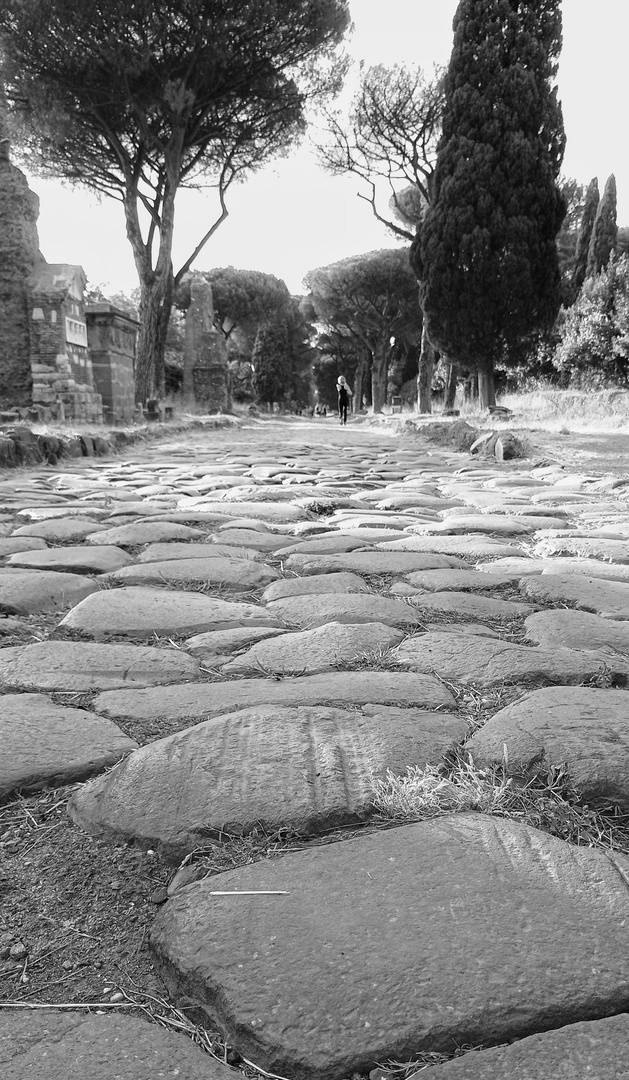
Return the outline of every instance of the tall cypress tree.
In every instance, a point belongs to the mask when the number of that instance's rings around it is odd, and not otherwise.
[[[575,299],[585,279],[590,245],[594,225],[600,200],[598,180],[595,176],[591,181],[587,190],[577,242],[574,270],[572,278],[572,299]]]
[[[560,0],[460,0],[454,20],[454,45],[446,78],[443,132],[438,151],[433,202],[426,215],[413,256],[431,341],[450,361],[478,371],[482,407],[493,403],[493,370],[495,362],[536,331],[553,323],[560,304],[560,279],[555,240],[566,209],[557,182],[565,144],[561,108],[552,85],[561,44]]]
[[[617,196],[615,176],[612,174],[607,180],[602,198],[599,203],[592,231],[588,253],[585,277],[590,278],[599,273],[607,264],[611,255],[615,251],[617,238]]]

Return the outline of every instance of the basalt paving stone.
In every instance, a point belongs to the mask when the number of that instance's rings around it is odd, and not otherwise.
[[[240,651],[262,640],[282,634],[290,633],[289,629],[266,627],[252,628],[246,628],[207,632],[193,636],[185,641],[185,647],[193,655],[202,660],[212,661],[216,657],[224,657],[226,662],[230,654]]]
[[[384,778],[388,769],[398,775],[411,765],[437,765],[464,733],[465,723],[451,716],[414,709],[392,709],[385,715],[327,707],[283,707],[261,705],[212,719],[143,747],[107,777],[97,779],[74,794],[68,808],[71,818],[88,833],[114,841],[129,840],[160,849],[170,859],[179,860],[214,833],[247,834],[257,825],[272,832],[283,826],[310,833],[367,818],[372,808],[372,778]]]
[[[46,641],[27,645],[4,648],[0,652],[0,683],[10,689],[29,689],[49,691],[71,691],[104,690],[130,686],[143,687],[171,682],[179,682],[195,678],[199,672],[199,661],[177,649],[147,647],[123,644],[102,644],[68,641]]]
[[[200,530],[176,523],[158,522],[145,522],[128,524],[115,527],[86,538],[88,543],[118,545],[123,547],[171,541],[190,541],[201,540],[205,539],[205,533]]]
[[[622,540],[591,538],[583,535],[579,537],[568,538],[560,537],[544,538],[537,543],[532,551],[539,557],[570,556],[590,557],[602,561],[607,560],[614,563],[629,564],[629,542]]]
[[[603,618],[595,614],[567,608],[556,608],[531,614],[525,621],[526,636],[529,641],[546,647],[555,644],[575,649],[586,647],[589,649],[609,648],[629,657],[629,623]]]
[[[431,1073],[426,1073],[427,1080],[504,1080],[511,1077],[526,1080],[572,1080],[589,1077],[593,1080],[623,1080],[627,1074],[626,1063],[629,1046],[629,1015],[625,1014],[567,1025],[556,1030],[538,1033],[519,1040],[511,1045],[471,1052],[431,1069]]]
[[[531,692],[497,713],[467,741],[466,748],[481,768],[506,762],[509,773],[518,773],[565,764],[570,778],[584,801],[599,806],[617,805],[626,813],[629,809],[629,694],[623,690],[582,687],[550,687]]]
[[[456,591],[484,591],[510,585],[514,579],[514,575],[493,573],[490,582],[476,570],[467,570],[445,569],[414,572],[407,575],[407,581],[420,589],[432,592],[455,590]]]
[[[301,578],[287,578],[271,583],[264,591],[261,596],[261,600],[265,603],[287,597],[302,596],[308,594],[327,593],[340,594],[368,592],[369,588],[364,579],[357,575],[347,572],[339,572]]]
[[[136,585],[180,584],[221,586],[234,591],[249,591],[265,586],[271,582],[280,578],[279,571],[249,558],[231,558],[218,555],[214,557],[179,559],[131,565],[103,576],[103,580],[113,583]]]
[[[35,693],[3,694],[0,715],[0,735],[3,751],[0,761],[0,800],[19,790],[33,790],[48,786],[58,786],[84,779],[110,767],[137,747],[137,743],[128,737],[112,722],[85,710],[56,705],[47,695]]]
[[[88,575],[111,572],[133,563],[133,558],[124,550],[111,546],[68,546],[57,548],[51,547],[41,551],[19,552],[8,557],[5,561],[5,566],[27,569],[47,570]]]
[[[95,536],[97,532],[105,531],[107,526],[92,520],[86,521],[73,518],[62,518],[19,527],[12,532],[12,537],[35,537],[53,543],[64,541],[82,541],[86,536],[91,535]],[[97,543],[96,538],[93,543]]]
[[[286,541],[285,536],[255,530],[230,528],[221,530],[213,537],[214,541],[224,546],[236,546],[240,548],[252,548],[259,552],[273,552],[285,546]]]
[[[430,632],[408,639],[396,649],[394,655],[407,669],[418,673],[433,674],[453,682],[488,688],[502,684],[553,684],[576,685],[604,674],[625,682],[629,670],[629,659],[610,649],[599,649],[591,651],[569,649],[561,646],[545,647],[527,647],[504,641],[483,641],[475,635],[463,640],[454,635],[441,632]]]
[[[535,602],[549,603],[557,605],[568,602],[585,611],[590,611],[605,618],[622,620],[629,619],[629,581],[614,581],[582,575],[543,574],[522,579],[518,588],[525,598]]]
[[[215,897],[216,878],[197,882],[180,891],[159,911],[151,936],[152,952],[173,996],[202,1005],[213,1022],[229,1033],[237,1050],[269,1072],[302,1080],[330,1080],[368,1071],[387,1060],[406,1061],[422,1051],[451,1053],[456,1046],[508,1042],[552,1023],[556,1026],[621,1011],[629,1006],[625,959],[629,893],[625,883],[629,867],[627,856],[574,846],[514,821],[462,813],[255,863],[220,875],[221,889],[241,895]],[[253,890],[274,890],[281,895],[242,895]]]
[[[106,516],[107,511],[97,508],[92,505],[86,507],[73,502],[64,502],[64,506],[60,506],[21,508],[16,515],[16,520],[28,523],[36,523],[59,518],[74,517],[89,517],[97,521]]]
[[[59,610],[76,603],[95,591],[98,587],[93,579],[77,574],[58,573],[53,571],[25,570],[1,568],[0,573],[0,612],[21,615],[36,614]]]
[[[274,626],[283,625],[265,608],[254,604],[226,601],[191,592],[145,587],[128,587],[109,590],[99,590],[74,607],[60,622],[60,627],[77,631],[96,640],[114,636],[143,639],[154,635],[189,635],[212,630],[254,626]]]
[[[467,565],[462,560],[445,555],[427,552],[369,550],[335,555],[309,555],[295,554],[289,556],[284,564],[284,569],[305,576],[344,571],[354,572],[360,574],[404,574],[420,570],[451,568],[463,568]]]
[[[480,595],[472,592],[458,592],[453,590],[448,591],[418,594],[410,598],[412,603],[420,612],[434,612],[438,611],[481,618],[500,619],[512,619],[529,614],[534,609],[534,605]]]
[[[242,517],[247,516],[272,521],[298,521],[308,519],[308,514],[305,510],[290,503],[249,502],[205,501],[196,504],[196,509],[216,514],[220,514],[226,517]]]
[[[164,687],[159,690],[111,691],[100,694],[92,705],[95,711],[114,719],[126,718],[140,721],[158,719],[179,720],[185,718],[204,719],[259,704],[311,706],[319,704],[352,705],[379,704],[454,711],[456,705],[454,697],[436,678],[406,672],[366,671],[334,672],[317,675],[284,678],[280,680],[261,678],[209,683],[193,683]]]
[[[42,550],[47,548],[46,541],[41,538],[33,537],[19,537],[14,534],[6,538],[0,538],[0,559],[4,559],[7,556],[18,552]]]
[[[284,538],[284,545],[275,551],[280,558],[295,554],[305,555],[312,554],[342,554],[363,549],[372,546],[362,538],[340,533],[334,537],[325,537],[299,541],[286,546],[286,538]]]
[[[538,527],[522,525],[522,520],[494,514],[480,514],[482,515],[448,516],[441,521],[417,527],[416,532],[423,534],[449,534],[486,533],[491,535],[512,536],[527,536]]]
[[[184,560],[192,559],[225,557],[235,559],[243,559],[253,561],[259,560],[263,557],[257,552],[244,548],[237,549],[234,545],[225,544],[193,542],[166,542],[147,545],[138,557],[137,562],[141,564],[183,559]]]
[[[575,575],[600,578],[610,580],[629,582],[629,566],[622,564],[614,564],[592,559],[566,558],[560,556],[552,558],[517,558],[501,559],[488,563],[480,563],[475,566],[477,571],[493,573],[510,573],[515,578],[531,575]]]
[[[413,533],[402,539],[391,542],[377,543],[378,551],[388,551],[392,553],[429,553],[478,559],[507,557],[521,555],[521,548],[514,544],[505,543],[487,536],[477,534],[457,536],[424,536]],[[419,566],[414,569],[423,569]]]
[[[419,620],[417,614],[408,604],[376,594],[344,594],[318,593],[304,595],[290,596],[268,602],[267,609],[272,615],[292,625],[308,629],[334,622],[349,624],[382,623],[388,626],[399,627],[411,627],[417,625]]]
[[[348,663],[362,656],[391,648],[400,643],[404,636],[403,632],[383,623],[371,620],[367,623],[349,625],[343,622],[326,620],[325,625],[301,632],[295,632],[259,642],[235,658],[224,664],[221,669],[224,674],[254,676],[262,671],[274,674],[302,675],[335,670],[340,664]]]
[[[231,1080],[235,1071],[203,1051],[186,1036],[134,1017],[111,1011],[105,1015],[89,1014],[84,1011],[32,1010],[25,1009],[0,1012],[0,1058],[3,1080],[95,1080],[221,1080]]]

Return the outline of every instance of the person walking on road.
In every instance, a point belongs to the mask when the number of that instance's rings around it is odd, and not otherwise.
[[[339,419],[341,424],[347,424],[347,410],[353,393],[347,384],[344,376],[339,376],[336,386],[338,397],[338,403]]]

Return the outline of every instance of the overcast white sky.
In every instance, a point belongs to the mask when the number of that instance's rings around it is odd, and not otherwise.
[[[332,178],[319,168],[312,154],[304,147],[231,191],[228,197],[229,216],[195,263],[197,270],[229,265],[268,272],[284,279],[292,293],[302,292],[302,278],[308,270],[357,253],[394,245],[386,230],[373,219],[370,208],[356,195],[360,183],[353,177]],[[614,171],[618,185],[619,225],[629,225],[629,141],[627,137],[628,85],[626,51],[629,38],[629,0],[563,0],[564,45],[559,72],[559,88],[568,143],[562,172],[584,183],[598,175],[601,191],[608,175]],[[85,190],[67,188],[52,182],[30,177],[31,186],[41,198],[39,230],[41,250],[48,262],[65,262],[83,265],[91,285],[103,284],[106,291],[129,290],[138,284],[120,205],[106,198],[100,203]],[[434,62],[447,64],[452,44],[452,19],[459,0],[349,0],[355,29],[350,48],[353,56],[368,64],[419,63],[429,70]],[[181,193],[178,204],[175,260],[183,261],[217,214],[211,193]]]

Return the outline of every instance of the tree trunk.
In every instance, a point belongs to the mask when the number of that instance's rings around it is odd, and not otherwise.
[[[352,400],[352,413],[358,413],[362,410],[363,382],[365,365],[365,361],[361,359],[356,368],[354,376],[354,392]]]
[[[386,401],[389,349],[385,343],[379,343],[372,355],[372,374],[371,378],[372,392],[372,401],[374,414],[381,413]]]
[[[489,360],[478,372],[478,385],[479,407],[480,411],[485,411],[491,406],[495,406],[495,396],[494,379],[493,362]]]
[[[167,273],[160,275],[153,273],[148,281],[142,280],[140,284],[139,326],[135,378],[135,401],[144,404],[151,398],[159,398],[163,395],[164,379],[164,362],[169,321],[174,297],[174,281],[171,266]]]
[[[417,382],[417,409],[419,413],[432,413],[432,379],[435,365],[436,353],[426,334],[426,326],[425,321],[422,330],[421,349]]]

